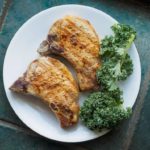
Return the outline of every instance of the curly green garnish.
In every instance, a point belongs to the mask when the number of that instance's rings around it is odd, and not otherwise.
[[[128,118],[130,116],[131,112],[131,108],[124,108],[123,105],[122,91],[120,89],[117,83],[121,80],[125,80],[133,71],[133,64],[131,59],[129,55],[128,54],[128,50],[131,46],[133,42],[136,37],[136,33],[134,29],[127,25],[119,24],[115,24],[111,27],[115,35],[110,36],[106,36],[102,41],[100,54],[102,59],[102,67],[97,70],[97,80],[100,85],[101,89],[101,91],[92,93],[85,101],[82,107],[81,106],[80,115],[81,119],[85,125],[89,128],[93,130],[100,130],[104,128],[108,128],[109,129],[115,126],[121,121]]]

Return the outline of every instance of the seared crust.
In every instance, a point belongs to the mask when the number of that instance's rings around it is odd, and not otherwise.
[[[25,74],[16,81],[10,88],[11,90],[16,92],[30,94],[39,97],[45,102],[48,104],[51,109],[55,114],[60,121],[62,127],[67,127],[71,126],[77,122],[78,118],[79,109],[79,105],[77,103],[79,93],[77,85],[71,74],[65,66],[64,64],[63,64],[59,61],[53,58],[49,57],[42,57],[38,59],[33,61],[28,68]]]
[[[96,79],[96,71],[99,66],[100,68],[100,63],[99,52],[100,46],[99,39],[94,29],[91,24],[87,20],[72,16],[67,16],[62,19],[56,21],[50,29],[46,40],[42,42],[38,50],[38,51],[41,55],[45,55],[54,54],[60,55],[65,58],[72,64],[76,71],[80,89],[81,90],[83,91],[88,90],[98,89],[98,85]]]

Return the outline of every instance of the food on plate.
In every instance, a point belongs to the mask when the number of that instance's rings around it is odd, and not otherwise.
[[[67,127],[71,126],[76,123],[77,123],[78,119],[79,107],[78,102],[77,102],[79,94],[78,87],[72,75],[65,65],[58,60],[55,59],[50,57],[40,57],[32,62],[29,66],[27,70],[22,77],[19,78],[10,88],[12,91],[20,93],[29,94],[35,96],[40,97],[43,102],[46,102],[51,109],[60,121],[62,127]]]
[[[123,102],[118,99],[116,99],[113,97],[107,92],[106,93],[102,92],[93,92],[86,100],[86,101],[83,106],[80,113],[81,117],[82,120],[87,127],[93,130],[96,130],[101,131],[101,129],[107,128],[109,129],[113,127],[121,121],[129,117],[131,113],[131,109],[129,108],[123,108],[122,103]]]
[[[112,28],[114,35],[110,36],[106,36],[102,41],[101,46],[101,50],[100,54],[102,59],[102,67],[97,70],[97,79],[101,87],[101,88],[100,92],[95,92],[90,95],[84,102],[83,106],[81,108],[80,115],[81,119],[87,127],[93,130],[99,130],[99,131],[104,128],[108,128],[109,129],[113,127],[119,123],[121,121],[129,117],[132,111],[131,108],[124,108],[123,103],[123,99],[122,95],[123,93],[120,89],[117,83],[121,80],[125,80],[133,71],[133,66],[132,61],[129,55],[128,54],[128,50],[131,46],[136,36],[136,33],[134,29],[127,25],[120,24],[116,24],[112,26]]]
[[[63,18],[58,20],[54,23],[50,29],[46,40],[43,41],[38,49],[38,52],[42,55],[46,56],[50,54],[54,54],[59,55],[63,57],[69,61],[75,69],[76,70],[79,86],[81,91],[92,90],[97,90],[99,87],[96,78],[96,71],[100,66],[100,60],[99,56],[100,44],[98,36],[90,22],[84,19],[78,17],[72,16],[67,16]]]
[[[136,32],[129,26],[120,24],[116,24],[112,26],[112,29],[115,35],[116,36],[105,37],[102,42],[101,47],[102,47],[101,51],[101,55],[103,63],[102,67],[97,71],[97,76],[99,83],[105,84],[105,86],[113,87],[117,80],[124,80],[131,74],[133,70],[133,66],[132,61],[129,55],[128,54],[128,50],[130,47],[135,38],[136,34]]]
[[[60,55],[69,61],[76,70],[79,87],[81,91],[92,90],[98,90],[90,94],[84,102],[80,110],[80,118],[86,126],[92,130],[100,131],[103,129],[109,129],[115,126],[123,120],[128,118],[132,112],[132,108],[125,108],[123,105],[123,93],[119,87],[119,81],[124,80],[133,72],[133,64],[128,52],[128,50],[136,37],[136,33],[134,29],[127,25],[119,24],[115,24],[111,27],[114,33],[113,35],[107,36],[100,42],[96,33],[89,21],[75,16],[67,16],[56,21],[50,29],[47,38],[40,45],[37,51],[42,57],[35,60],[30,64],[27,70],[22,77],[21,77],[9,88],[13,91],[20,93],[28,94],[40,97],[42,101],[46,102],[59,120],[62,127],[69,127],[76,123],[77,123],[79,114],[79,106],[77,101],[79,96],[79,91],[78,86],[72,75],[63,63],[56,59],[49,57],[50,54]]]

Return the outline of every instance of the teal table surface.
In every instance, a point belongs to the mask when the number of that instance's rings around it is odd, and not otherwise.
[[[150,80],[150,4],[131,0],[130,1],[118,0],[0,0],[0,84],[0,150],[52,150],[93,150],[150,150],[150,84],[149,86]],[[136,29],[137,33],[137,38],[135,42],[138,51],[140,56],[141,61],[142,73],[142,78],[140,91],[137,99],[133,109],[133,113],[130,119],[123,122],[115,129],[106,135],[97,139],[90,141],[81,143],[71,144],[56,142],[42,137],[32,131],[23,124],[15,114],[10,105],[5,94],[3,83],[3,79],[2,74],[4,57],[8,46],[12,38],[16,32],[21,26],[24,22],[37,13],[45,9],[50,8],[57,5],[61,5],[64,4],[80,4],[89,6],[94,7],[105,12],[113,17],[122,23],[128,24],[132,26]]]

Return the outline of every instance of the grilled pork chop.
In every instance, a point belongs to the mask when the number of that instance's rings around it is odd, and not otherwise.
[[[50,29],[46,40],[43,41],[38,49],[38,52],[42,55],[46,56],[50,54],[56,54],[61,56],[65,58],[72,64],[76,71],[80,89],[82,91],[97,89],[98,89],[98,85],[96,79],[96,71],[100,64],[99,52],[100,46],[99,39],[94,29],[90,23],[86,20],[77,17],[71,16],[67,16],[55,22]]]
[[[27,70],[22,77],[21,77],[9,88],[13,91],[21,93],[30,94],[41,98],[41,100],[47,103],[51,109],[55,114],[60,121],[62,127],[68,127],[76,123],[78,119],[79,106],[77,103],[78,98],[78,94],[79,94],[77,85],[71,74],[66,67],[66,66],[59,61],[53,58],[49,57],[42,57],[38,59],[33,61],[29,66]]]

